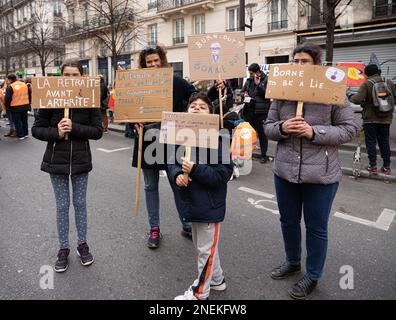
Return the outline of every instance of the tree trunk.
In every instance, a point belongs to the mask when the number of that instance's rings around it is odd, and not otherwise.
[[[335,11],[335,7],[333,1],[329,0],[327,6],[327,12],[326,31],[327,35],[326,42],[326,62],[332,64],[333,62],[334,51],[335,33],[336,20]]]

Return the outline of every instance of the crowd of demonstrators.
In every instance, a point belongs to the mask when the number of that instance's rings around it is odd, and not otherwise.
[[[268,79],[257,63],[253,63],[248,68],[250,78],[247,79],[242,90],[245,96],[245,100],[244,117],[256,131],[259,139],[261,156],[261,163],[266,163],[271,160],[267,155],[268,145],[268,139],[265,134],[263,125],[267,118],[269,109],[271,103],[270,100],[265,98],[265,96]]]
[[[97,140],[101,138],[103,131],[100,108],[90,109],[70,109],[70,118],[64,118],[64,109],[40,109],[35,120],[32,130],[32,135],[39,140],[48,141],[41,166],[41,170],[50,174],[56,203],[56,220],[60,247],[54,269],[58,272],[64,272],[68,266],[68,257],[70,252],[69,235],[69,219],[70,195],[69,184],[71,179],[72,189],[72,198],[75,214],[78,241],[77,251],[80,257],[82,266],[90,266],[94,260],[87,243],[87,205],[86,201],[88,180],[88,174],[92,169],[92,158],[89,143],[89,139]],[[62,76],[76,77],[81,76],[83,72],[81,63],[77,61],[71,61],[64,64],[61,69]]]
[[[143,139],[143,149],[142,153],[145,154],[145,149],[153,143],[157,145],[156,150],[164,150],[163,157],[157,156],[156,151],[152,154],[153,160],[150,164],[142,156],[142,168],[144,179],[145,198],[149,221],[150,229],[149,236],[147,244],[149,248],[159,248],[161,236],[160,229],[160,207],[159,184],[160,170],[168,171],[167,162],[167,146],[160,148],[159,143],[159,135],[160,123],[151,123],[141,124],[136,124],[136,132],[143,126],[143,132],[144,138],[149,130],[153,133],[151,141]],[[190,96],[196,91],[194,87],[181,77],[173,75],[173,112],[185,112]],[[141,69],[167,67],[168,63],[165,50],[159,45],[154,47],[148,47],[140,52],[139,59],[139,66]],[[182,235],[192,238],[191,223],[185,220],[186,212],[186,205],[181,201],[179,191],[174,181],[167,175],[171,187],[173,191],[176,206],[182,226]],[[134,144],[133,161],[133,166],[137,168],[138,150],[138,135],[136,135]]]
[[[394,105],[396,94],[396,90],[392,81],[386,81],[381,76],[381,71],[376,64],[372,64],[365,67],[365,72],[367,79],[360,87],[357,93],[349,96],[351,102],[362,106],[363,110],[362,115],[365,140],[369,161],[369,165],[367,169],[370,174],[378,174],[377,161],[377,152],[376,145],[378,144],[383,162],[381,172],[387,175],[391,175],[391,153],[389,140],[390,138],[390,126],[393,119]],[[381,111],[379,107],[379,99],[383,100],[383,103],[390,104],[390,110],[386,112]],[[382,85],[383,91],[382,93],[376,91],[374,88],[377,84]]]
[[[305,103],[303,116],[296,116],[297,102],[276,100],[272,102],[265,128],[266,135],[273,140],[278,141],[277,150],[273,167],[277,200],[279,209],[281,226],[284,242],[286,261],[272,271],[271,277],[276,280],[281,280],[301,271],[301,219],[303,213],[306,229],[306,249],[307,253],[305,274],[289,291],[290,296],[295,299],[305,299],[315,288],[322,275],[327,252],[328,240],[328,223],[332,205],[342,176],[341,166],[338,153],[339,146],[352,140],[356,134],[358,129],[350,102],[346,99],[343,107],[319,104]],[[294,49],[293,58],[293,64],[321,65],[321,51],[319,47],[310,43],[306,43]]]

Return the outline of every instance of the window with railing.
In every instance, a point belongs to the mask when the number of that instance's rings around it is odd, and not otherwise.
[[[311,0],[310,7],[310,15],[308,18],[308,22],[309,26],[317,26],[322,25],[326,23],[327,9],[327,4],[326,0]]]
[[[205,32],[205,15],[201,14],[202,15],[197,15],[193,16],[193,28],[194,34],[204,34]]]
[[[62,10],[61,1],[59,0],[53,0],[53,13],[55,17],[62,17]]]
[[[148,5],[148,10],[157,8],[158,4],[158,0],[149,0]]]
[[[396,15],[396,0],[376,0],[373,9],[373,17],[375,18],[379,18],[391,16]]]
[[[151,45],[155,45],[157,44],[157,40],[158,30],[157,24],[153,24],[148,26],[148,44]]]
[[[174,21],[174,33],[173,44],[180,44],[185,42],[184,35],[184,19],[178,19]]]
[[[288,0],[272,0],[271,3],[271,21],[268,25],[269,32],[270,31],[275,30],[284,29],[288,27]]]
[[[227,10],[227,29],[226,27],[227,32],[238,31],[239,29],[239,8],[237,7],[235,8],[231,8]]]

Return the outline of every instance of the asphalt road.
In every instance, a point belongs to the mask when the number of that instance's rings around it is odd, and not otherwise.
[[[81,266],[75,252],[76,234],[72,208],[70,216],[70,240],[72,247],[69,269],[64,274],[54,274],[53,289],[42,289],[43,270],[54,263],[58,249],[53,192],[48,174],[40,171],[40,165],[46,144],[32,138],[22,141],[4,138],[0,142],[0,214],[0,299],[172,299],[186,290],[196,275],[196,256],[191,242],[180,235],[181,228],[167,178],[161,178],[161,230],[163,237],[161,247],[154,252],[146,247],[148,224],[143,191],[141,197],[142,204],[139,217],[133,216],[136,169],[131,168],[131,140],[113,132],[91,144],[95,168],[89,176],[88,199],[89,222],[88,227],[88,241],[96,262],[88,268]],[[396,223],[393,219],[396,209],[396,185],[367,179],[357,181],[344,176],[334,204],[330,221],[329,250],[324,276],[311,299],[396,299]],[[228,207],[225,222],[221,225],[220,256],[229,288],[224,292],[211,294],[210,300],[288,299],[287,290],[299,277],[274,282],[269,276],[270,270],[284,260],[282,239],[276,203],[271,165],[254,162],[252,174],[230,182],[228,186]],[[353,289],[342,289],[343,266],[351,266],[353,271]],[[0,131],[1,136],[6,133],[3,122]]]

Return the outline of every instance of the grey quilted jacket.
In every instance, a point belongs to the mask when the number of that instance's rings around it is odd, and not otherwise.
[[[314,130],[315,136],[313,141],[303,138],[298,138],[293,136],[283,135],[280,130],[280,125],[287,120],[295,117],[297,106],[296,102],[274,100],[271,106],[265,126],[265,133],[269,138],[278,142],[276,154],[273,166],[274,173],[281,178],[293,183],[332,184],[340,181],[342,177],[342,172],[338,152],[338,146],[352,140],[356,135],[358,128],[354,116],[352,108],[347,98],[343,107],[320,104],[312,104],[308,103],[304,104],[304,112],[303,116],[306,122],[310,124]]]

